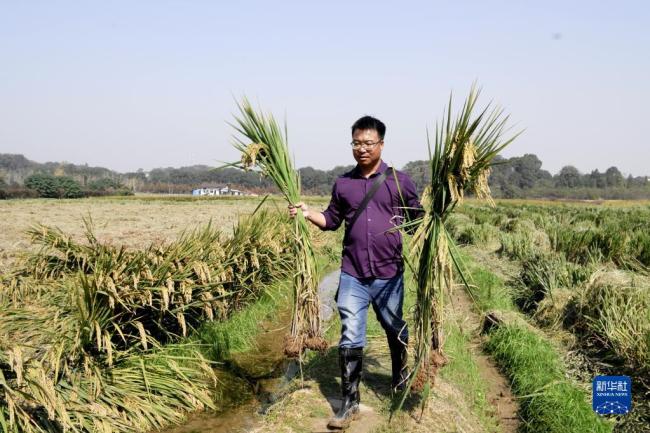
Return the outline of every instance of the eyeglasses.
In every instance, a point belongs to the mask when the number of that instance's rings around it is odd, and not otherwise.
[[[350,143],[354,151],[355,150],[359,150],[363,147],[369,150],[371,150],[377,145],[383,141],[384,140],[379,140],[375,142],[369,141],[362,142],[358,141],[353,141]]]

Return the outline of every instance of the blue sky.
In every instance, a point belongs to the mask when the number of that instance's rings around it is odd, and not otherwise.
[[[361,115],[372,113],[388,125],[384,158],[399,167],[408,161],[426,157],[426,129],[440,117],[450,91],[462,99],[474,80],[483,87],[483,102],[494,101],[510,112],[513,125],[527,130],[504,155],[537,154],[552,173],[570,163],[583,171],[616,165],[625,173],[649,175],[650,145],[645,128],[650,98],[650,7],[647,2],[548,1],[544,2],[467,1],[463,2],[244,2],[172,1],[0,1],[0,152],[21,153],[36,161],[63,160],[105,166],[122,171],[197,164],[215,165],[238,157],[232,148],[229,122],[235,109],[234,97],[247,96],[282,119],[286,116],[297,165],[325,168],[352,163],[349,126]]]

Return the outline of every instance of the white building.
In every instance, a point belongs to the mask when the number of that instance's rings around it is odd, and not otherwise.
[[[227,184],[226,186],[203,186],[199,188],[192,191],[192,196],[238,196],[245,195],[245,193],[239,190],[230,188]]]

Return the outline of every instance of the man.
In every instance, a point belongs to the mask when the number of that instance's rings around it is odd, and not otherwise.
[[[404,289],[401,233],[394,228],[408,218],[415,217],[421,207],[419,203],[415,185],[407,175],[389,167],[380,159],[384,147],[385,125],[376,118],[365,116],[356,121],[352,127],[352,152],[357,164],[353,170],[339,177],[334,184],[330,204],[324,212],[311,211],[303,202],[290,207],[290,215],[295,216],[299,208],[306,219],[323,230],[337,230],[345,220],[346,225],[342,254],[341,275],[336,299],[342,325],[339,353],[342,385],[342,406],[329,422],[328,428],[347,428],[351,420],[359,412],[359,386],[362,368],[363,351],[366,341],[366,322],[369,303],[371,304],[387,336],[392,360],[392,390],[402,389],[407,378],[406,363],[408,332],[402,313]],[[376,182],[375,192],[357,215],[359,209]]]

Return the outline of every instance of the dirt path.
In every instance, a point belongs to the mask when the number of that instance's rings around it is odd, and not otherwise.
[[[427,407],[422,415],[418,406],[399,414],[392,422],[388,422],[390,399],[390,357],[383,333],[369,338],[364,357],[364,373],[361,390],[362,396],[361,417],[347,429],[347,433],[375,433],[456,432],[481,433],[494,432],[494,428],[486,429],[473,411],[472,404],[457,386],[442,377],[438,377]],[[334,346],[325,356],[316,360],[306,368],[302,386],[296,385],[296,389],[272,407],[259,427],[251,431],[259,433],[274,432],[288,432],[323,433],[332,431],[326,428],[328,418],[337,410],[340,404],[338,379],[337,352]],[[455,320],[467,335],[471,335],[470,349],[477,364],[481,379],[487,386],[487,401],[491,405],[498,431],[505,433],[515,433],[519,425],[518,406],[511,392],[509,384],[488,356],[482,353],[480,331],[481,319],[472,309],[472,302],[459,285],[454,291],[449,320]]]
[[[364,358],[364,374],[361,389],[361,417],[353,422],[345,433],[449,433],[454,432],[477,433],[488,433],[493,431],[484,429],[479,419],[472,411],[471,404],[455,385],[441,378],[437,379],[427,406],[422,414],[417,406],[400,413],[389,424],[390,389],[390,358],[383,338],[370,338]],[[281,432],[292,433],[328,433],[332,431],[326,428],[327,421],[339,406],[338,368],[336,364],[336,347],[305,372],[305,380],[302,387],[290,393],[281,401],[274,405],[262,421],[260,426],[250,432],[261,433]]]
[[[487,400],[493,406],[498,423],[503,433],[515,433],[519,427],[520,421],[517,415],[519,407],[515,398],[511,391],[509,382],[501,373],[490,357],[481,351],[482,339],[480,335],[481,317],[472,309],[472,301],[461,286],[456,286],[452,296],[452,305],[457,317],[464,317],[462,325],[472,336],[470,349],[478,365],[480,375],[487,385]]]
[[[477,364],[481,379],[487,386],[487,400],[491,406],[497,427],[485,427],[473,408],[472,396],[463,393],[459,386],[441,376],[437,378],[426,408],[422,414],[418,404],[400,413],[389,424],[390,390],[390,357],[384,335],[375,322],[374,332],[370,332],[364,356],[364,370],[361,391],[361,416],[347,429],[346,433],[443,433],[447,432],[484,433],[514,433],[518,427],[517,406],[506,380],[486,355],[481,353],[480,316],[472,311],[472,303],[460,285],[455,289],[448,319],[462,328],[464,334],[472,336],[469,348]],[[265,405],[263,409],[250,404],[230,411],[215,418],[199,415],[174,432],[188,432],[217,431],[267,433],[331,433],[325,424],[340,405],[339,373],[335,344],[324,356],[312,359],[303,370],[303,381],[298,377],[288,383],[287,387],[273,404]],[[338,280],[338,275],[332,274],[325,279],[322,290],[323,299],[333,298],[332,288]],[[324,302],[322,313],[326,316],[333,314],[334,306]]]

